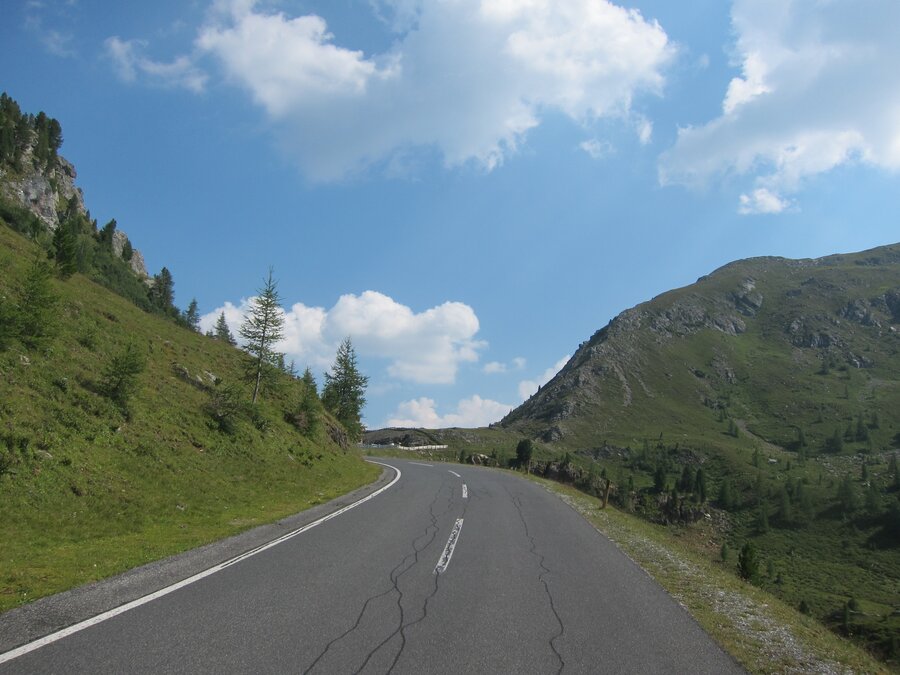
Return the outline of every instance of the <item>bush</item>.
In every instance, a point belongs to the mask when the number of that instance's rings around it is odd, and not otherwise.
[[[216,387],[212,390],[210,400],[207,405],[206,411],[215,423],[217,428],[224,433],[233,434],[245,411],[244,394],[241,388],[234,384],[224,384],[217,380]]]

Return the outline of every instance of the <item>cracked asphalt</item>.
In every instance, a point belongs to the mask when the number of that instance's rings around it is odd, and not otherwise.
[[[400,481],[381,495],[325,523],[170,594],[0,665],[0,673],[230,673],[649,673],[653,672],[736,673],[743,672],[670,596],[569,506],[541,487],[506,473],[454,465],[458,478],[439,462],[430,467],[400,460],[380,460],[403,471]],[[464,520],[449,567],[440,575],[434,570],[457,519]]]

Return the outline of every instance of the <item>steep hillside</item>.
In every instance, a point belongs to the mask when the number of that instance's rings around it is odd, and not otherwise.
[[[309,391],[303,382],[273,369],[259,404],[252,406],[244,381],[246,358],[240,350],[150,313],[77,273],[65,279],[39,274],[48,271],[44,248],[9,230],[0,218],[0,542],[0,610],[180,551],[303,509],[373,480],[379,472],[346,446],[346,434],[320,407],[315,397],[315,416],[310,416]],[[132,386],[118,387],[120,375]]]
[[[880,449],[892,446],[900,416],[900,244],[851,255],[837,255],[815,260],[754,259],[731,263],[690,286],[664,294],[623,313],[581,345],[561,373],[502,421],[500,425],[564,447],[584,447],[606,442],[627,445],[660,435],[702,441],[718,437],[730,418],[756,436],[779,446],[792,447],[801,429],[810,448],[822,448],[837,428],[841,434],[862,415],[868,427],[876,414],[880,423],[866,434],[865,446]]]

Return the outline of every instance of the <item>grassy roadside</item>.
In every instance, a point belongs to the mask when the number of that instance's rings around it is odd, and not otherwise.
[[[240,350],[143,311],[78,273],[67,279],[52,278],[51,285],[56,301],[49,319],[53,335],[36,346],[15,340],[0,351],[0,612],[275,520],[355,489],[378,478],[380,468],[363,462],[357,451],[340,447],[342,429],[322,410],[316,429],[300,428],[295,418],[306,387],[284,373],[275,375],[257,405],[250,405],[245,381],[246,359]],[[23,280],[38,251],[37,246],[0,224],[0,303],[19,302]],[[102,393],[103,370],[128,345],[134,345],[146,362],[125,407]],[[230,392],[230,426],[224,430],[213,413],[222,408]]]
[[[673,530],[652,524],[611,507],[601,511],[600,501],[567,486],[535,477],[529,478],[555,493],[611,540],[687,609],[699,624],[751,673],[886,673],[890,671],[856,646],[834,634],[814,619],[800,613],[768,593],[740,580],[721,565],[700,556],[679,540]]]

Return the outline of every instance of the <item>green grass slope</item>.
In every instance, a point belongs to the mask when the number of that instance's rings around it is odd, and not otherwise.
[[[305,436],[289,422],[302,394],[301,382],[280,374],[257,406],[240,405],[234,416],[234,428],[225,433],[209,413],[211,401],[228,387],[240,387],[245,367],[241,351],[143,311],[78,274],[66,280],[51,280],[57,298],[55,336],[36,349],[14,341],[0,356],[0,611],[173,554],[295,512],[349,491],[376,478],[378,469],[361,461],[358,453],[339,447],[340,430],[324,412],[318,430]],[[0,224],[0,298],[14,303],[37,249],[32,243]],[[125,408],[101,394],[102,374],[111,358],[131,342],[146,359],[146,368],[139,376],[135,393]],[[239,401],[249,401],[249,393],[242,390]]]

